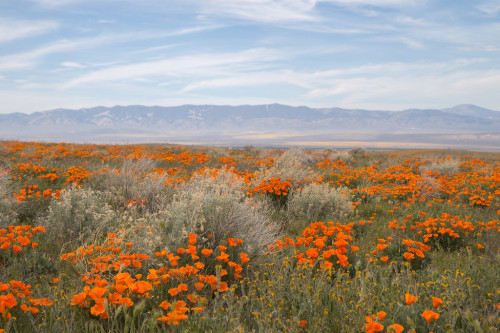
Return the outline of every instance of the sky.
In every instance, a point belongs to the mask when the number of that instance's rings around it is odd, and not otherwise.
[[[95,106],[212,104],[233,105],[278,103],[314,107],[362,108],[372,110],[402,110],[412,108],[445,108],[460,104],[473,104],[500,111],[500,0],[494,0],[132,0],[0,0],[0,113],[21,112],[28,113],[59,108],[75,109]]]

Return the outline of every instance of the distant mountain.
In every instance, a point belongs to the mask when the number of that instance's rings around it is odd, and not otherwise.
[[[496,119],[496,120],[500,119],[500,112],[490,110],[473,105],[467,104],[462,104],[464,105],[459,105],[452,108],[444,109],[441,111],[445,112],[460,115],[479,117],[489,119]]]
[[[43,141],[118,142],[200,142],[209,144],[274,144],[291,140],[295,142],[321,137],[321,140],[344,138],[353,141],[369,138],[397,136],[425,136],[440,135],[445,141],[454,136],[460,135],[463,142],[464,135],[472,135],[472,137],[487,136],[496,145],[495,138],[500,135],[500,112],[485,109],[473,105],[461,105],[443,110],[425,109],[412,109],[403,111],[369,111],[360,109],[294,107],[280,104],[221,106],[221,105],[183,105],[183,106],[161,107],[161,106],[102,106],[77,110],[61,109],[25,114],[24,113],[0,114],[0,139],[43,140]],[[434,136],[435,141],[442,140]],[[446,140],[442,136],[449,135]],[[482,144],[476,140],[474,144]]]

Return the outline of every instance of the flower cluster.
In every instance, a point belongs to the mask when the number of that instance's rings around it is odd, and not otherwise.
[[[0,229],[0,249],[6,251],[11,248],[14,254],[16,254],[24,248],[29,246],[34,249],[38,246],[38,243],[32,242],[31,238],[38,233],[43,232],[47,232],[45,228],[41,226],[34,227],[27,225],[11,225],[4,229]]]
[[[354,223],[343,225],[339,223],[328,222],[327,224],[320,222],[311,223],[309,227],[304,229],[302,233],[303,237],[298,237],[295,239],[287,238],[275,241],[275,245],[270,247],[270,250],[280,250],[289,246],[295,246],[294,256],[298,259],[298,264],[303,264],[314,265],[317,260],[321,260],[321,267],[328,270],[334,266],[341,267],[349,265],[347,254],[348,252],[347,245],[351,244],[353,229]],[[358,252],[358,247],[354,246],[350,246],[351,253]]]
[[[54,302],[46,298],[37,299],[31,296],[32,292],[30,283],[27,285],[21,281],[11,280],[10,283],[5,283],[0,282],[0,315],[4,318],[8,319],[12,316],[11,312],[17,305],[24,312],[30,311],[30,313],[35,314],[39,312],[39,307],[44,306],[51,306]]]
[[[80,273],[85,284],[83,292],[75,294],[70,303],[89,310],[92,315],[105,319],[109,318],[109,311],[114,311],[121,306],[132,307],[143,299],[153,303],[152,295],[156,295],[155,299],[166,298],[159,304],[150,304],[163,310],[167,313],[157,319],[169,325],[176,325],[181,321],[187,319],[189,313],[202,311],[207,294],[214,292],[224,292],[228,290],[230,282],[242,278],[243,266],[250,260],[246,253],[237,251],[244,244],[241,239],[227,238],[227,246],[221,245],[217,246],[216,251],[206,248],[200,249],[196,246],[198,234],[188,234],[187,247],[179,247],[176,252],[170,252],[164,249],[155,253],[157,268],[145,268],[154,264],[152,258],[144,254],[132,253],[122,253],[124,249],[133,250],[133,243],[124,241],[125,230],[121,230],[119,233],[109,234],[104,245],[98,246],[92,245],[80,247],[77,251],[63,254],[60,260],[68,260],[74,264],[83,263],[87,271]],[[106,303],[111,310],[106,311]],[[125,242],[125,247],[118,246]],[[233,258],[236,252],[238,257]]]

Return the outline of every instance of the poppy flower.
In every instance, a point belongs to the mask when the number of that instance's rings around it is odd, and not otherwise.
[[[82,304],[85,300],[87,296],[85,292],[84,292],[77,294],[72,297],[71,301],[71,305],[78,305]]]
[[[405,259],[409,261],[411,260],[416,256],[413,253],[405,252],[403,255]]]
[[[159,307],[160,307],[166,310],[170,307],[171,303],[167,301],[162,301],[164,302],[160,303]]]
[[[244,264],[247,263],[249,260],[248,255],[245,253],[240,253],[240,257],[243,265]]]
[[[381,311],[377,313],[377,317],[382,321],[384,320],[386,316],[386,312],[382,311]]]
[[[433,305],[434,308],[438,308],[442,303],[443,305],[443,300],[437,297],[432,297]]]
[[[221,282],[220,284],[220,288],[218,290],[219,292],[223,292],[228,290],[229,288],[228,289],[228,284],[225,282]]]
[[[105,308],[102,304],[98,303],[99,304],[95,304],[91,309],[91,314],[95,316],[96,316],[100,315],[105,312]]]
[[[435,312],[431,310],[426,310],[422,313],[422,317],[429,323],[436,319],[438,319],[440,316],[440,314]]]
[[[394,324],[387,327],[387,332],[390,333],[399,333],[403,332],[404,328],[402,325],[398,324]]]
[[[197,243],[196,239],[198,235],[193,233],[190,233],[188,236],[188,241],[189,245],[193,245]]]
[[[213,253],[213,250],[208,249],[204,249],[202,250],[201,251],[201,252],[203,255],[208,257],[209,255]]]
[[[418,298],[408,293],[405,293],[405,301],[406,305],[410,305],[419,300],[418,299]]]

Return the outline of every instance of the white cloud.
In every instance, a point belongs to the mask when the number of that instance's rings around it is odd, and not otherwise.
[[[69,82],[65,87],[68,88],[87,83],[127,80],[136,78],[174,76],[175,77],[201,77],[209,75],[218,75],[233,70],[249,70],[250,67],[262,65],[267,62],[278,60],[287,57],[283,54],[275,50],[263,48],[257,48],[231,53],[220,53],[191,55],[156,61],[143,62],[128,65],[116,66],[100,70],[84,75]]]
[[[63,67],[74,68],[85,68],[88,67],[84,65],[76,62],[64,62],[61,64]]]
[[[408,47],[412,49],[421,49],[425,47],[423,43],[420,42],[410,38],[402,37],[400,40]]]
[[[47,21],[49,20],[41,21],[15,20],[7,18],[0,18],[0,43],[3,43],[19,39],[41,35],[56,29],[60,26],[56,21]]]
[[[405,24],[410,25],[416,25],[418,26],[425,25],[429,24],[422,18],[415,18],[410,16],[406,16],[402,15],[403,16],[399,16],[396,18],[396,22]]]
[[[445,71],[446,66],[442,64],[437,64],[433,66],[429,64],[429,68],[435,67],[437,71],[418,71],[414,68],[408,72],[403,71],[400,75],[382,75],[370,76],[362,75],[354,77],[344,77],[332,78],[307,93],[307,97],[313,100],[335,99],[339,106],[360,107],[370,105],[370,108],[388,108],[391,103],[400,106],[406,104],[405,108],[419,107],[423,102],[427,103],[427,107],[436,103],[451,105],[459,104],[459,101],[481,105],[489,104],[494,105],[500,103],[500,98],[495,97],[495,90],[500,83],[500,71],[475,70],[463,69],[450,72]]]
[[[490,16],[494,16],[498,14],[500,11],[500,3],[496,0],[492,1],[488,1],[484,2],[476,7],[477,9],[486,14]]]
[[[411,6],[424,3],[427,1],[425,0],[420,1],[416,0],[320,0],[317,2],[326,2],[339,4],[346,5],[365,5],[381,7],[403,7],[411,5]]]
[[[411,49],[421,49],[425,48],[425,45],[420,41],[404,36],[393,36],[391,37],[374,37],[370,40],[375,41],[379,41],[385,43],[390,42],[390,43],[394,42],[403,44],[407,47]]]
[[[380,13],[365,6],[386,7],[404,7],[425,4],[425,0],[418,1],[416,0],[237,0],[193,0],[201,9],[203,17],[207,15],[228,16],[251,21],[269,23],[298,22],[318,22],[326,20],[316,8],[319,3],[328,3],[350,8],[354,11],[366,16],[376,16]]]
[[[194,81],[183,88],[179,93],[184,93],[197,90],[222,88],[229,87],[245,86],[249,87],[264,86],[271,86],[275,84],[288,84],[293,85],[307,89],[312,88],[314,85],[306,77],[306,75],[287,70],[280,71],[272,71],[249,73],[239,73],[221,78],[198,81]]]
[[[133,84],[140,76],[129,79],[124,86],[113,93],[100,94],[84,93],[77,89],[61,93],[51,86],[37,87],[25,82],[22,90],[0,91],[0,100],[10,107],[3,112],[14,111],[29,112],[60,107],[77,108],[99,105],[134,104],[153,105],[210,104],[229,104],[234,105],[272,103],[276,102],[294,105],[306,105],[314,107],[338,106],[343,107],[388,110],[400,110],[410,108],[447,107],[461,103],[471,103],[494,109],[500,104],[500,97],[495,93],[500,83],[500,70],[481,70],[469,68],[470,62],[461,60],[448,63],[420,63],[414,64],[392,63],[316,72],[299,72],[287,70],[263,71],[249,74],[239,73],[232,76],[227,73],[215,79],[195,81],[180,92],[175,87],[163,86],[149,94],[154,89],[147,85],[148,76],[139,84]],[[300,88],[291,95],[274,94],[271,98],[265,97],[258,91],[263,89],[272,92],[277,86],[295,85]],[[232,87],[248,87],[246,95],[228,95],[223,92]],[[101,89],[99,84],[92,89]]]
[[[90,48],[107,43],[111,42],[114,40],[112,36],[99,36],[101,37],[82,39],[78,39],[70,41],[68,40],[60,40],[27,52],[7,55],[0,58],[0,70],[14,70],[32,67],[36,65],[40,59],[51,54],[74,51],[75,50],[79,50],[83,48]]]
[[[477,52],[481,51],[491,52],[500,51],[500,39],[496,36],[500,36],[500,23],[485,23],[473,26],[460,26],[438,25],[426,29],[418,30],[418,36],[423,40],[428,40],[445,44],[450,44],[455,46],[464,50],[469,50]]]
[[[238,73],[205,80],[194,80],[179,91],[179,96],[189,96],[196,91],[199,96],[212,96],[214,92],[236,87],[248,87],[248,91],[255,91],[259,89],[266,89],[272,91],[273,87],[291,85],[298,87],[304,93],[291,96],[277,96],[275,102],[285,98],[285,103],[292,100],[297,104],[313,106],[327,106],[360,107],[375,109],[390,109],[395,110],[414,107],[428,107],[440,102],[443,107],[458,104],[457,101],[475,103],[479,105],[494,105],[500,103],[500,98],[495,97],[495,90],[500,84],[500,70],[494,71],[472,69],[474,65],[484,63],[486,59],[458,59],[450,62],[422,63],[392,63],[368,65],[342,69],[343,68],[312,72],[300,72],[289,70],[264,71],[249,73]]]
[[[0,56],[0,70],[15,70],[33,67],[43,58],[52,54],[82,50],[83,49],[90,49],[104,45],[108,45],[139,40],[153,39],[188,34],[221,27],[218,25],[211,25],[209,26],[202,26],[175,30],[163,32],[157,32],[143,31],[130,33],[114,34],[109,34],[86,38],[67,40],[65,39],[53,42],[30,51],[21,53]]]
[[[69,5],[85,1],[83,0],[31,0],[31,1],[39,4],[40,5],[46,6],[49,7],[53,7]]]
[[[7,90],[0,90],[0,98],[3,102],[4,106],[0,112],[4,113],[17,112],[30,113],[32,112],[58,108],[62,106],[72,108],[81,107],[82,100],[82,96],[72,95],[62,95],[59,93],[55,93],[44,91]]]
[[[247,0],[237,1],[215,0],[196,1],[200,7],[203,14],[230,16],[251,21],[273,23],[295,21],[318,21],[321,19],[312,12],[316,4],[316,0]]]

